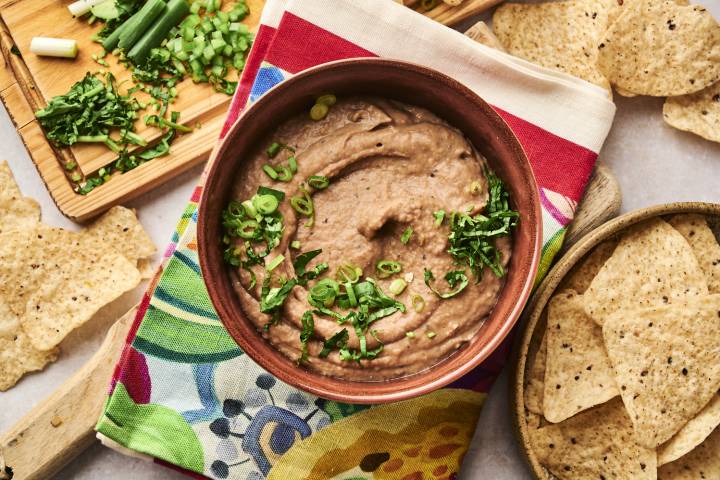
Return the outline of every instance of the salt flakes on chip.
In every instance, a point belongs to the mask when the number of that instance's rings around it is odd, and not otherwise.
[[[691,296],[704,295],[708,293],[707,281],[690,246],[680,233],[666,222],[658,218],[649,220],[630,227],[622,237],[612,255],[605,263],[591,283],[584,295],[586,311],[595,322],[602,325],[606,317],[617,311],[666,304]]]
[[[655,96],[672,96],[690,94],[701,90],[720,80],[720,25],[704,7],[697,5],[684,6],[670,0],[637,0],[626,7],[623,12],[610,27],[599,45],[598,67],[613,84],[631,93]]]
[[[663,118],[668,124],[677,129],[693,133],[711,141],[720,142],[720,81],[696,93],[686,95],[667,98],[663,107]]]
[[[720,428],[718,428],[701,444],[691,452],[677,460],[661,467],[658,472],[658,480],[681,480],[716,479],[720,478]]]
[[[493,17],[493,29],[496,35],[508,52],[542,66],[573,75],[610,90],[610,83],[597,65],[598,50],[597,46],[602,35],[608,27],[611,14],[617,6],[617,0],[570,0],[561,2],[550,2],[538,4],[505,3],[496,10]]]
[[[668,440],[707,405],[720,387],[720,295],[708,295],[679,301],[669,305],[639,309],[627,309],[607,318],[603,326],[603,335],[607,352],[615,373],[621,396],[632,422],[640,444],[652,449]]]
[[[640,480],[654,480],[656,476],[656,451],[638,445],[631,423],[620,399],[614,399],[599,406],[583,412],[562,422],[530,431],[530,442],[540,462],[544,465],[558,478],[562,480],[635,479]]]
[[[553,297],[548,306],[547,349],[547,356],[544,385],[543,408],[545,418],[551,422],[560,422],[584,410],[605,402],[619,394],[611,367],[604,348],[601,328],[585,314],[582,297],[572,290],[564,290]]]

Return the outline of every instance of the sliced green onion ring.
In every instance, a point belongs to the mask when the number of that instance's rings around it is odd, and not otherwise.
[[[336,271],[336,279],[343,283],[351,282],[349,283],[356,283],[362,275],[362,270],[361,268],[349,263],[346,263],[339,266]]]
[[[335,95],[331,94],[326,94],[317,98],[316,103],[319,104],[323,104],[329,107],[333,106],[337,101],[337,97]]]
[[[313,200],[305,188],[301,184],[300,189],[303,194],[303,197],[291,197],[290,203],[293,209],[300,214],[310,218],[310,220],[306,224],[307,227],[312,227],[314,223],[314,216],[315,216]]]
[[[318,281],[310,290],[309,294],[312,300],[323,305],[327,308],[332,307],[340,291],[340,288],[338,282],[328,278]]]
[[[236,231],[239,237],[246,239],[250,239],[254,237],[256,231],[259,227],[259,223],[255,220],[246,220],[241,222]]]
[[[398,273],[402,271],[402,266],[399,262],[395,261],[386,260],[382,260],[376,263],[376,269],[378,273],[378,278],[386,278],[394,274]]]
[[[269,158],[273,158],[279,153],[282,148],[282,144],[278,142],[274,142],[267,148],[266,153]]]
[[[320,103],[316,103],[310,110],[310,118],[315,121],[319,121],[323,119],[327,116],[329,109],[328,105]]]
[[[308,185],[314,189],[318,190],[322,190],[328,187],[330,182],[326,176],[314,175],[308,178],[307,181]]]
[[[290,170],[293,174],[297,172],[298,167],[297,165],[297,161],[295,156],[290,156],[288,159],[288,165]]]
[[[277,176],[277,180],[283,182],[288,182],[293,179],[293,174],[290,168],[283,165],[279,165],[281,166],[276,167]]]
[[[403,279],[396,279],[391,282],[391,283],[388,288],[390,292],[396,296],[400,295],[405,289],[407,286],[407,282]]]
[[[257,211],[254,205],[253,204],[252,200],[246,200],[242,202],[242,206],[244,210],[246,215],[251,218],[253,218],[257,215]]]
[[[279,203],[276,197],[268,194],[262,195],[255,195],[252,199],[252,205],[255,207],[256,211],[263,215],[269,215],[276,211],[279,205]]]

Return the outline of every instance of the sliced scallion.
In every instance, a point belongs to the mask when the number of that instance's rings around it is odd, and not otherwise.
[[[386,260],[382,260],[376,263],[376,269],[378,273],[378,278],[386,278],[394,274],[398,273],[402,271],[402,266],[399,262],[395,261]]]
[[[284,255],[280,254],[274,258],[267,264],[266,269],[269,273],[270,272],[280,265],[284,260],[285,259]]]
[[[47,37],[33,37],[30,46],[30,51],[36,55],[66,58],[75,58],[77,55],[78,49],[76,40],[70,39],[53,38]]]
[[[277,180],[278,178],[278,174],[274,168],[270,165],[269,164],[265,164],[262,168],[265,173],[273,180]]]
[[[390,292],[397,296],[398,295],[399,295],[404,291],[407,286],[407,282],[405,280],[401,279],[396,279],[391,282],[391,283],[388,288]]]
[[[310,109],[310,118],[315,121],[319,121],[323,119],[327,116],[329,109],[326,104],[317,103]]]
[[[277,174],[277,180],[283,182],[289,182],[293,178],[293,174],[290,168],[283,165],[275,167]]]
[[[241,222],[236,231],[237,235],[242,238],[246,239],[250,239],[254,237],[257,229],[259,228],[259,223],[255,220],[246,220]]]
[[[288,159],[288,166],[290,170],[293,174],[297,172],[298,168],[297,163],[295,156],[290,156]]]
[[[308,185],[314,189],[319,190],[326,189],[329,185],[329,180],[326,176],[314,175],[309,177],[307,181]]]
[[[413,233],[413,228],[408,226],[402,234],[400,239],[401,243],[406,244],[409,242],[411,237]]]
[[[445,215],[445,211],[443,210],[439,210],[435,212],[434,211],[433,215],[435,219],[435,227],[436,225],[438,227],[442,225]]]
[[[362,275],[362,269],[356,266],[349,263],[341,264],[337,269],[335,275],[337,280],[343,283],[356,283]]]
[[[279,153],[282,148],[282,144],[278,142],[274,142],[266,149],[266,153],[269,158],[273,158]]]
[[[265,195],[255,195],[252,199],[252,205],[255,207],[256,211],[263,215],[269,215],[276,211],[279,205],[279,203],[276,197],[272,195],[267,194]]]
[[[299,250],[301,247],[301,242],[297,240],[295,240],[290,243],[290,247],[294,249]]]
[[[416,294],[412,296],[411,301],[412,308],[417,312],[419,313],[423,311],[425,307],[425,302],[424,298],[420,295]]]

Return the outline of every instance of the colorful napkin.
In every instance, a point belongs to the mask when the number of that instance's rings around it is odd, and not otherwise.
[[[245,356],[221,324],[209,300],[198,265],[196,238],[197,205],[203,189],[200,181],[178,225],[162,265],[146,293],[115,372],[106,406],[96,428],[103,442],[126,453],[144,456],[198,478],[263,479],[455,479],[473,433],[485,396],[507,359],[507,343],[478,368],[452,386],[414,400],[372,407],[344,404],[312,396],[279,381]],[[562,240],[612,122],[615,108],[604,90],[575,78],[547,70],[491,49],[388,0],[333,0],[331,9],[327,0],[269,0],[223,131],[223,136],[245,106],[290,75],[321,63],[344,58],[376,56],[397,58],[429,66],[460,80],[493,105],[518,136],[532,163],[542,198],[544,241],[541,275],[546,271]]]

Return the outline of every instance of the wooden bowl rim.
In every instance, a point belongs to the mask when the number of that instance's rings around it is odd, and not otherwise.
[[[694,213],[715,216],[720,216],[720,204],[705,202],[674,202],[638,209],[624,214],[601,225],[590,232],[569,249],[553,267],[541,283],[521,319],[521,333],[517,336],[513,350],[509,388],[512,420],[516,438],[523,456],[534,478],[544,480],[549,479],[548,473],[538,460],[530,444],[525,411],[524,394],[526,363],[529,348],[537,326],[550,299],[567,274],[581,260],[596,246],[611,237],[620,233],[630,226],[639,222],[660,216],[682,213]]]
[[[306,375],[280,368],[264,362],[262,356],[257,354],[255,346],[247,354],[277,378],[295,387],[323,398],[349,403],[372,404],[393,402],[416,397],[446,386],[461,377],[489,357],[513,329],[531,293],[541,256],[542,234],[542,213],[537,185],[532,168],[525,152],[513,131],[500,115],[484,100],[466,86],[446,75],[433,69],[410,62],[372,57],[329,62],[306,70],[278,84],[247,109],[234,124],[220,145],[207,173],[200,203],[198,219],[198,251],[203,278],[211,300],[221,320],[239,345],[252,342],[239,335],[238,326],[231,321],[233,309],[222,302],[223,283],[212,274],[214,267],[209,264],[209,250],[214,248],[208,227],[206,194],[211,190],[219,173],[220,160],[229,147],[230,139],[235,135],[239,135],[245,121],[250,121],[263,103],[289,91],[290,87],[304,78],[347,65],[355,68],[371,65],[394,69],[424,77],[429,81],[442,83],[446,88],[454,90],[481,111],[497,137],[505,139],[507,148],[511,150],[525,181],[521,185],[527,189],[532,189],[524,221],[529,224],[530,234],[528,251],[532,253],[522,261],[529,273],[516,281],[517,293],[514,297],[514,304],[493,336],[484,344],[476,346],[472,358],[452,369],[442,367],[446,360],[416,374],[383,382],[354,382],[311,373],[322,380],[308,383],[303,379]],[[420,385],[403,385],[403,380],[425,376]],[[348,390],[343,390],[340,384],[345,384]],[[444,373],[431,375],[434,370]],[[377,390],[377,385],[385,385]]]

